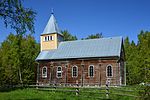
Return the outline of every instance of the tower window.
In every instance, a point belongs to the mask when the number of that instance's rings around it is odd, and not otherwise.
[[[95,66],[91,65],[89,67],[89,75],[90,77],[94,77],[94,67]]]
[[[112,77],[113,75],[112,76],[113,72],[112,67],[113,66],[109,65],[106,67],[107,77]]]
[[[44,41],[49,41],[54,40],[53,36],[45,36],[44,39]]]
[[[48,41],[48,39],[46,35],[44,38],[44,41]]]
[[[57,68],[57,74],[56,72],[57,78],[61,78],[62,76],[62,68],[63,67],[59,66]]]
[[[45,65],[42,69],[42,76],[43,78],[47,78],[47,67]]]
[[[50,36],[50,40],[53,40],[53,36]]]
[[[72,69],[72,77],[77,77],[78,75],[78,67],[77,66],[73,66]]]
[[[47,36],[49,42],[50,39],[50,36]]]

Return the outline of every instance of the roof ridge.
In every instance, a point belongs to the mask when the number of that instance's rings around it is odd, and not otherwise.
[[[114,36],[116,37],[111,37],[99,38],[90,39],[80,40],[68,41],[63,41],[59,43],[73,42],[88,41],[93,40],[91,41],[97,40],[106,39],[119,38],[124,38],[121,36]]]

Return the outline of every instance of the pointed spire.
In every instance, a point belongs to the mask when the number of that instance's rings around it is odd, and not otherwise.
[[[54,16],[53,10],[52,8],[51,15],[51,16],[42,34],[43,35],[44,34],[57,33],[61,34],[60,30],[57,24],[57,22]]]

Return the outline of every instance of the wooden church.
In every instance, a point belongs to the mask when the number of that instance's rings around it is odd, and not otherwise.
[[[85,40],[67,41],[63,41],[63,36],[60,31],[57,24],[56,20],[53,14],[51,14],[51,16],[43,32],[40,37],[40,43],[41,51],[36,59],[38,63],[37,70],[37,83],[40,84],[47,85],[51,84],[62,85],[67,85],[71,86],[75,85],[84,86],[101,86],[106,84],[107,81],[111,85],[126,85],[126,76],[125,59],[125,55],[122,37],[112,37],[108,38],[92,39]]]

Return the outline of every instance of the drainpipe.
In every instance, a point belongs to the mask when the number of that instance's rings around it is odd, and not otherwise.
[[[65,70],[66,70],[65,73],[65,85],[67,86],[68,83],[67,82],[68,78],[67,80],[68,76],[67,78],[68,72],[68,61],[66,61]]]
[[[126,87],[126,62],[124,62],[124,83]]]
[[[84,72],[84,60],[82,60],[81,64],[82,72],[81,83],[82,83],[81,85],[83,88],[84,82],[83,76]]]
[[[124,66],[121,66],[121,62],[118,62],[118,77],[120,87],[122,84],[122,67]]]
[[[53,62],[51,60],[50,65],[50,84],[52,85],[53,73]]]
[[[100,77],[99,82],[99,86],[101,86],[101,64],[99,64],[99,79]]]
[[[118,71],[118,85],[120,86],[121,85],[120,82],[121,73],[119,72],[121,71],[120,68],[120,60],[118,63],[118,69],[117,67]]]
[[[117,86],[120,85],[120,81],[119,74],[119,59],[116,63],[116,84]]]
[[[39,62],[36,63],[38,63],[37,68],[37,76],[36,83],[38,86],[39,82]]]

